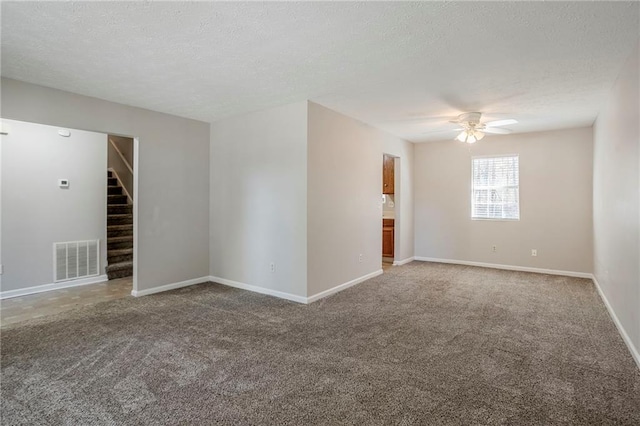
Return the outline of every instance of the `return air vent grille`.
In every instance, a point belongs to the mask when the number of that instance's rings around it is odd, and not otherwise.
[[[99,240],[91,240],[87,241],[80,241],[72,242],[54,243],[54,282],[70,280],[98,275],[99,266]]]

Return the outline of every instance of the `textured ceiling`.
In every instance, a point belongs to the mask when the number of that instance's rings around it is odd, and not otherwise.
[[[508,2],[296,3],[68,2],[1,2],[1,71],[3,76],[135,106],[206,121],[306,99],[311,100],[412,141],[444,139],[449,135],[431,132],[451,127],[441,118],[467,111],[482,111],[489,118],[515,117],[520,123],[510,127],[517,132],[591,125],[626,58],[639,38],[640,3],[634,2]]]

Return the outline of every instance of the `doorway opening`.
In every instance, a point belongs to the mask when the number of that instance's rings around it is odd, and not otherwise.
[[[107,260],[106,273],[109,280],[133,277],[134,229],[133,213],[135,192],[134,185],[134,142],[133,138],[112,135],[108,135],[107,190]]]
[[[383,205],[382,214],[382,262],[383,270],[392,265],[395,259],[396,221],[397,214],[396,199],[397,193],[396,189],[397,185],[397,170],[396,163],[398,158],[388,154],[383,154],[382,174],[383,178],[382,187],[382,201]]]
[[[4,186],[0,200],[0,227],[3,273],[0,291],[2,323],[18,322],[130,295],[137,287],[137,199],[138,139],[110,134],[6,119],[2,119],[1,169],[1,180],[22,183]],[[108,160],[111,143],[120,144],[118,149],[128,162],[127,174]],[[125,250],[127,256],[119,258],[112,256],[111,250]],[[128,264],[115,269],[117,261]],[[114,219],[109,217],[109,213],[122,215]]]

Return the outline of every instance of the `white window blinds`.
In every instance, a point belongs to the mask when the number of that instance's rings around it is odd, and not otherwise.
[[[489,157],[473,157],[472,162],[472,219],[496,219],[519,220],[519,158],[516,154],[511,156]]]

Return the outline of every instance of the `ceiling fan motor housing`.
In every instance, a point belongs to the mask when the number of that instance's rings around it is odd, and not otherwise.
[[[471,113],[466,113],[459,115],[458,120],[459,122],[464,123],[462,122],[467,123],[476,125],[476,126],[480,124],[481,113],[479,112],[469,112]]]

